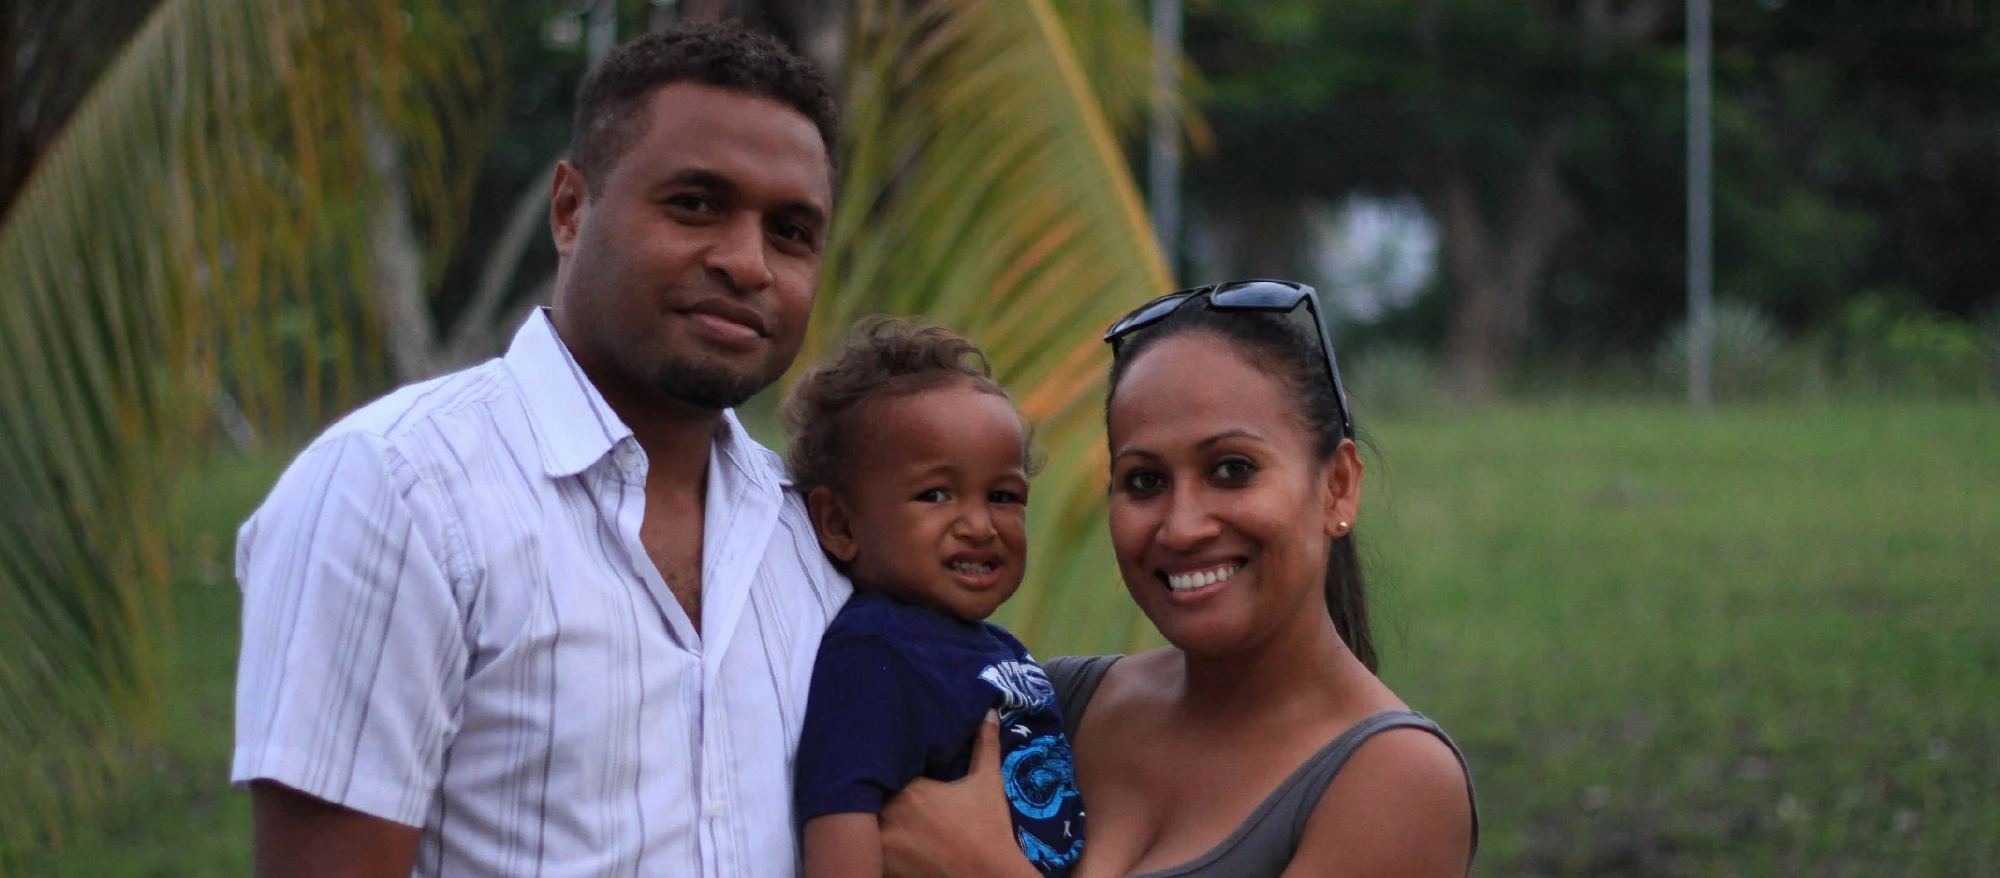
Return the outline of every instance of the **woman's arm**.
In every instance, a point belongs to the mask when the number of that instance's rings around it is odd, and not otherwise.
[[[804,825],[802,838],[804,878],[879,878],[883,873],[882,839],[877,815],[868,813],[839,813],[823,815],[809,820]]]
[[[1040,878],[1017,845],[1001,779],[997,717],[990,711],[975,741],[968,775],[959,781],[947,783],[918,778],[887,802],[879,819],[883,874],[897,878],[960,878]]]
[[[1316,876],[1332,874],[1362,878],[1458,878],[1468,873],[1472,839],[1472,812],[1463,767],[1447,744],[1420,729],[1395,729],[1373,736],[1352,755],[1322,796],[1307,824],[1305,834],[1285,876]]]

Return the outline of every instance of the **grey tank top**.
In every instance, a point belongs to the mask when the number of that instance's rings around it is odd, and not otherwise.
[[[1418,728],[1433,734],[1448,746],[1465,769],[1464,756],[1437,724],[1413,711],[1386,711],[1366,717],[1328,743],[1279,784],[1230,835],[1202,855],[1174,867],[1130,876],[1134,878],[1256,878],[1280,875],[1292,860],[1310,817],[1324,791],[1347,760],[1365,741],[1377,734],[1395,728]],[[1066,733],[1074,743],[1086,706],[1112,663],[1122,656],[1060,656],[1043,664],[1057,695]],[[1478,839],[1478,815],[1470,774],[1466,770],[1467,794],[1473,805],[1472,852],[1476,854]]]

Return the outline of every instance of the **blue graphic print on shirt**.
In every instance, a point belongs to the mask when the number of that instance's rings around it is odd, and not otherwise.
[[[989,709],[999,710],[1002,773],[1018,845],[1043,875],[1066,876],[1082,852],[1085,813],[1075,782],[1074,763],[1050,680],[1018,641],[996,625],[966,622],[874,594],[855,594],[823,637],[814,671],[797,764],[797,812],[800,823],[828,813],[879,813],[883,800],[918,776],[950,781],[964,777],[980,723]]]
[[[1027,816],[1040,819],[1050,818],[1060,810],[1066,799],[1076,796],[1073,761],[1067,740],[1059,735],[1042,735],[1016,747],[1003,762],[1003,776],[1008,799],[1015,810]]]

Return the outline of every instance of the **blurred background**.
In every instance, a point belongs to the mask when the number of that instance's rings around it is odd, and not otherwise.
[[[1030,583],[999,617],[1041,655],[1144,649],[1158,639],[1122,592],[1103,532],[1102,325],[1175,285],[1246,276],[1297,277],[1320,288],[1365,442],[1363,541],[1388,682],[1466,747],[1482,799],[1481,875],[2000,875],[2000,143],[2000,35],[1991,3],[1935,0],[1538,0],[25,0],[0,12],[0,875],[247,875],[248,797],[226,786],[239,603],[230,565],[234,531],[296,449],[335,416],[395,386],[492,357],[551,285],[546,198],[581,76],[611,45],[685,18],[731,18],[778,35],[823,67],[846,101],[840,199],[807,359],[867,312],[923,314],[974,336],[1040,428],[1050,465],[1035,487]],[[745,420],[774,445],[774,391],[746,405]]]

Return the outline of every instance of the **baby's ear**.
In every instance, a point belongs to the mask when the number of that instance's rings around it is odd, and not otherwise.
[[[809,515],[822,548],[830,555],[842,563],[851,563],[858,552],[857,545],[848,516],[832,490],[824,486],[813,488],[806,498]]]

